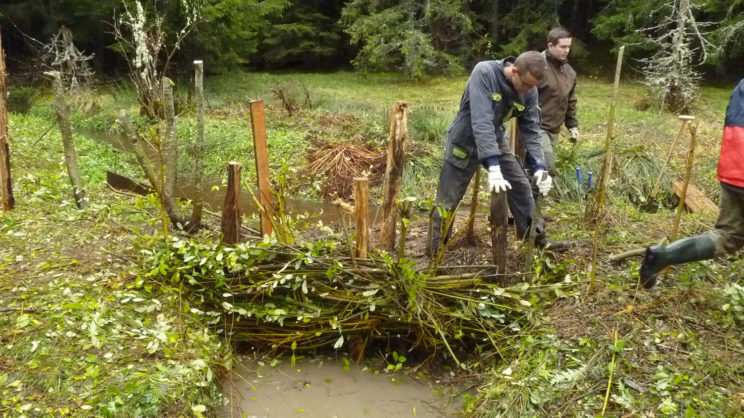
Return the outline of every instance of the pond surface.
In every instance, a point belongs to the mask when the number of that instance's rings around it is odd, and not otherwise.
[[[402,371],[387,374],[384,364],[379,367],[351,364],[347,364],[343,361],[323,356],[310,359],[298,359],[293,368],[287,359],[271,367],[271,361],[258,361],[253,358],[245,358],[239,362],[231,374],[222,381],[223,391],[231,402],[217,413],[225,417],[264,417],[273,418],[294,417],[323,418],[338,417],[360,417],[383,418],[406,417],[448,417],[460,415],[463,398],[458,396],[455,389],[445,386],[428,376],[412,376]]]

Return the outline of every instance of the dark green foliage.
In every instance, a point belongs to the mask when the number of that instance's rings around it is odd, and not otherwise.
[[[448,72],[457,68],[459,63],[455,54],[461,46],[462,38],[458,35],[469,32],[471,25],[470,21],[462,10],[462,3],[458,0],[433,0],[424,4],[411,0],[398,2],[380,1],[352,0],[346,4],[342,12],[341,21],[354,44],[359,44],[361,49],[353,61],[354,66],[364,71],[400,71],[414,78],[422,78],[425,74]]]
[[[348,56],[345,52],[348,42],[338,22],[343,4],[342,0],[325,1],[317,0],[295,1],[282,15],[272,19],[272,23],[261,32],[257,56],[251,61],[266,67],[272,67],[292,65],[298,65],[321,68],[343,65],[348,62]]]

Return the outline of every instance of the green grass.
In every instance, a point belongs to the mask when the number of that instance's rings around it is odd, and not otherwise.
[[[34,145],[47,126],[42,116],[11,114],[12,155],[16,209],[0,215],[0,377],[0,414],[7,416],[62,416],[66,415],[131,416],[194,415],[193,410],[221,405],[222,396],[216,382],[217,373],[231,358],[224,342],[197,316],[190,312],[188,302],[181,298],[177,289],[152,283],[137,286],[138,266],[134,244],[146,245],[146,233],[152,233],[157,212],[154,200],[114,195],[104,185],[105,169],[115,164],[118,153],[105,145],[76,136],[75,140],[91,206],[85,211],[79,211],[71,200],[72,192],[62,159],[62,149],[58,131],[53,129]]]

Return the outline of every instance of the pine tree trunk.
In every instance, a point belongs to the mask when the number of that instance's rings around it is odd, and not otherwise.
[[[60,72],[54,71],[45,73],[53,78],[53,84],[55,92],[55,107],[57,122],[63,141],[65,163],[70,180],[73,189],[73,193],[77,207],[81,209],[87,208],[88,204],[83,184],[78,165],[77,156],[72,136],[72,131],[69,116],[69,109],[65,100],[64,95],[65,95],[61,80]]]

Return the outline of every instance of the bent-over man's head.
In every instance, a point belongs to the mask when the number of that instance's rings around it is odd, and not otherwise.
[[[570,33],[565,29],[561,27],[557,27],[550,30],[547,36],[547,52],[553,57],[559,61],[564,62],[566,61],[570,52],[572,44],[572,38]]]
[[[505,74],[512,84],[515,90],[520,93],[524,93],[528,92],[540,84],[544,77],[547,65],[543,55],[536,51],[527,51],[518,56],[513,65],[504,69]]]

